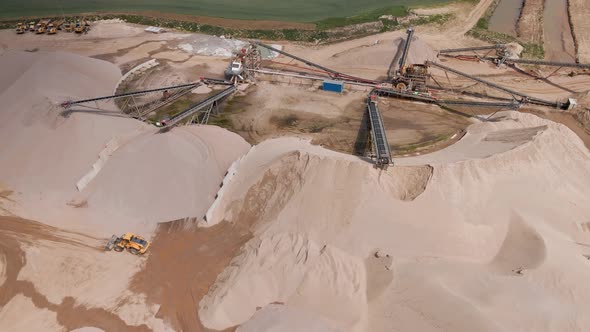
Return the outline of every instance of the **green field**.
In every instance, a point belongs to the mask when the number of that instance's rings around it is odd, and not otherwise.
[[[234,19],[269,20],[300,22],[314,22],[328,18],[346,17],[373,12],[378,9],[399,6],[417,6],[443,4],[453,0],[298,0],[0,0],[0,18],[15,18],[25,16],[55,16],[65,14],[96,12],[134,12],[138,13],[146,11],[160,12],[229,18]]]

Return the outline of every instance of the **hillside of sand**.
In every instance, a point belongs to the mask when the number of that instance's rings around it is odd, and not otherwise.
[[[588,284],[583,281],[590,276],[586,257],[590,237],[584,225],[590,214],[587,198],[590,192],[590,153],[575,134],[563,126],[531,115],[515,113],[498,113],[492,121],[473,124],[459,143],[433,154],[397,160],[397,166],[382,172],[357,159],[324,150],[297,139],[278,139],[265,142],[253,148],[241,162],[206,222],[210,225],[225,220],[235,224],[251,218],[258,220],[253,237],[219,277],[215,285],[200,303],[199,316],[207,328],[220,329],[242,324],[250,331],[254,323],[268,331],[281,325],[283,331],[289,331],[287,321],[300,317],[299,325],[346,331],[437,330],[441,325],[452,331],[510,331],[524,328],[539,331],[571,330],[571,326],[590,329],[590,322],[583,313],[584,303],[590,302]],[[277,310],[275,302],[285,307],[271,324],[266,318]]]
[[[404,137],[429,135],[445,133],[449,122],[462,133],[437,152],[408,158],[394,158],[395,166],[377,171],[369,160],[331,151],[296,137],[271,138],[282,136],[308,137],[289,127],[281,132],[257,132],[260,118],[288,112],[301,115],[299,125],[314,125],[317,116],[348,121],[343,131],[357,131],[357,123],[346,118],[363,114],[365,93],[339,95],[265,82],[252,86],[259,104],[231,101],[243,115],[243,127],[252,126],[261,143],[251,148],[239,137],[215,126],[183,126],[164,134],[145,124],[122,116],[111,103],[63,112],[58,105],[65,100],[112,94],[123,72],[148,59],[161,60],[161,66],[137,80],[141,88],[159,87],[166,82],[194,81],[201,75],[221,75],[228,59],[191,54],[179,46],[189,41],[193,46],[227,45],[220,38],[175,32],[151,35],[138,25],[100,21],[87,35],[14,35],[13,31],[0,31],[0,139],[0,198],[0,213],[35,218],[42,223],[14,217],[0,217],[0,331],[204,331],[222,329],[242,331],[577,331],[590,329],[584,310],[588,302],[589,212],[589,152],[573,132],[561,125],[521,113],[498,113],[488,119],[487,109],[467,109],[469,117],[418,103],[379,99],[391,144]],[[384,77],[405,32],[396,31],[328,45],[285,45],[286,50],[345,72],[370,77]],[[447,64],[542,98],[559,99],[587,90],[587,75],[553,74],[551,85],[495,66],[451,60]],[[411,62],[431,59],[436,49],[483,44],[462,35],[477,22],[491,0],[473,7],[462,3],[458,17],[441,31],[439,26],[419,27]],[[128,231],[138,232],[153,241],[147,254],[140,257],[102,250],[108,235]],[[487,93],[488,89],[434,70],[436,77],[457,89]],[[91,56],[115,63],[119,68],[105,62],[78,56]],[[59,49],[79,54],[48,53]]]
[[[134,119],[123,117],[112,103],[100,103],[95,106],[99,109],[75,107],[66,112],[58,105],[64,101],[111,93],[121,75],[118,68],[106,62],[64,53],[24,52],[13,51],[2,54],[0,68],[3,74],[0,84],[0,140],[7,143],[0,146],[0,182],[14,193],[11,197],[16,203],[11,213],[57,226],[66,226],[90,231],[104,236],[131,230],[153,230],[157,222],[190,217],[202,217],[212,201],[221,179],[231,163],[248,150],[249,145],[238,136],[216,127],[179,128],[160,135],[155,128]],[[48,76],[58,85],[45,83]]]

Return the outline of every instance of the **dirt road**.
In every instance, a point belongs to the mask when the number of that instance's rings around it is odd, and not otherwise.
[[[101,252],[100,241],[96,239],[73,233],[64,232],[52,227],[36,222],[15,217],[0,217],[0,253],[5,259],[6,280],[0,287],[0,308],[4,307],[20,295],[31,301],[37,311],[42,312],[46,310],[54,314],[55,321],[40,322],[44,326],[53,326],[57,329],[64,329],[69,330],[93,325],[106,331],[151,331],[146,325],[131,326],[115,314],[99,308],[88,308],[79,304],[71,297],[67,297],[59,304],[55,304],[49,301],[47,297],[39,292],[33,282],[18,279],[21,269],[27,264],[26,255],[21,246],[34,246],[36,242],[43,240],[56,244],[69,246],[73,252],[83,252],[90,255]],[[35,315],[27,316],[33,313],[29,312],[16,317],[12,316],[0,320],[0,330],[10,331],[22,324],[21,320],[38,319]],[[67,269],[62,273],[68,273]]]

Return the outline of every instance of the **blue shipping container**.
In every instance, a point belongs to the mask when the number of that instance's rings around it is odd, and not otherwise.
[[[322,87],[324,91],[330,91],[340,93],[344,92],[343,91],[343,86],[344,82],[340,81],[330,80],[325,80],[323,81],[323,85]]]

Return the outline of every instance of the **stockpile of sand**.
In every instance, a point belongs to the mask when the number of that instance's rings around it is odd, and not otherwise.
[[[0,138],[5,144],[0,144],[0,182],[16,193],[12,197],[18,204],[13,213],[28,218],[62,226],[88,230],[104,235],[114,232],[152,230],[155,223],[185,217],[201,217],[211,203],[220,182],[229,165],[248,150],[249,145],[238,136],[220,128],[198,127],[176,129],[164,134],[158,134],[156,129],[139,121],[121,116],[112,103],[98,103],[99,110],[74,106],[70,112],[64,114],[59,104],[66,100],[111,94],[121,76],[118,68],[106,62],[64,53],[5,52],[1,57],[0,70],[4,73],[0,82]]]
[[[271,331],[274,326],[283,326],[283,331],[296,330],[278,322],[268,323],[270,303],[284,303],[286,309],[307,312],[310,326],[320,322],[334,329],[357,331],[419,330],[434,331],[441,326],[454,331],[516,330],[523,326],[540,331],[590,328],[590,321],[582,310],[590,299],[590,286],[584,282],[590,275],[585,256],[589,249],[590,237],[582,225],[590,216],[590,154],[577,136],[565,127],[527,114],[500,113],[492,121],[474,124],[458,144],[431,155],[397,160],[399,165],[381,173],[363,161],[323,150],[299,140],[283,139],[265,142],[255,147],[241,161],[232,180],[227,183],[208,222],[212,224],[224,220],[237,223],[250,217],[261,220],[254,237],[219,277],[215,285],[200,303],[199,316],[205,326],[220,329],[239,324],[262,331]],[[290,315],[276,314],[288,321]]]

